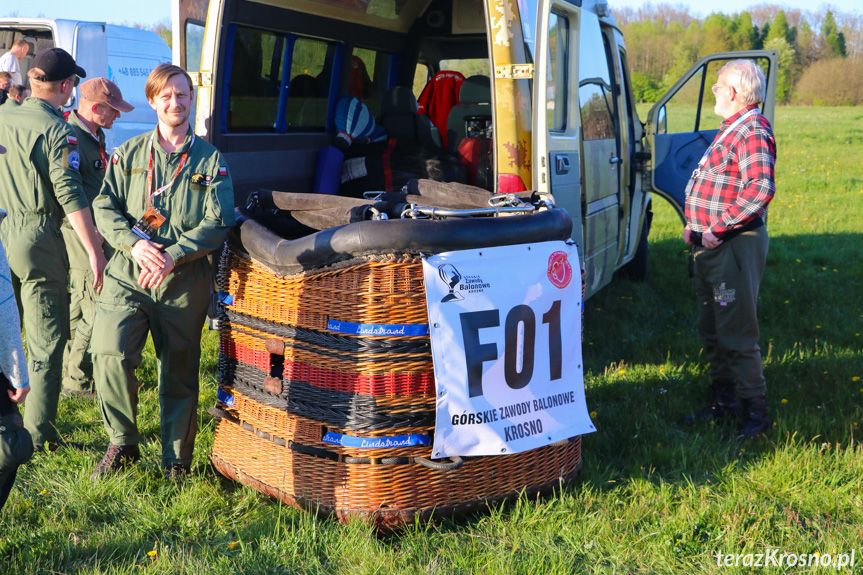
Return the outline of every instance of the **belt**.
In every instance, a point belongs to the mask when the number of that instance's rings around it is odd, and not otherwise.
[[[758,217],[741,226],[727,231],[717,238],[724,242],[734,238],[742,233],[755,230],[763,226],[765,221],[760,217]],[[702,240],[702,232],[692,232],[690,235],[690,239],[696,247],[703,247]]]

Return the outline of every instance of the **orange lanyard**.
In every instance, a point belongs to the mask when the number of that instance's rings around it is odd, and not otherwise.
[[[183,167],[188,157],[188,154],[195,142],[195,136],[193,133],[189,146],[181,157],[179,165],[173,178],[165,185],[153,191],[153,170],[154,140],[158,130],[158,126],[150,137],[149,150],[149,156],[147,180],[147,192],[149,196],[149,203],[152,208],[154,197],[160,195],[172,186]]]

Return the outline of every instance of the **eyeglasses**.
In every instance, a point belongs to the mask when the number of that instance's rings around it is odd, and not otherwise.
[[[717,83],[712,86],[712,93],[715,95],[720,88],[731,88],[731,90],[736,92],[735,88],[731,86],[722,85]]]

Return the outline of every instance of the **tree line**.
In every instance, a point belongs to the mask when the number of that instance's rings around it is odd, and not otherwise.
[[[732,15],[713,13],[702,19],[696,18],[684,5],[648,4],[642,7],[614,9],[614,13],[626,40],[633,89],[636,100],[643,102],[655,102],[688,69],[702,56],[717,52],[764,49],[777,50],[779,57],[777,84],[777,102],[810,105],[863,105],[863,16],[832,11],[816,12],[783,8],[777,5],[762,4]]]

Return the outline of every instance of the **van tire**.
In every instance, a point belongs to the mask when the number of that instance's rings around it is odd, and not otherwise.
[[[648,239],[652,221],[652,210],[647,211],[635,255],[631,261],[624,265],[621,271],[624,276],[633,281],[644,281],[647,279],[649,270],[649,255],[650,247]]]

